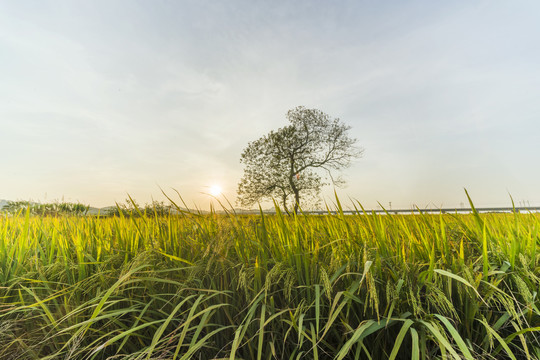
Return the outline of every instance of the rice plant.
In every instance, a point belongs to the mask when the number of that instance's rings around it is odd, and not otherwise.
[[[238,215],[231,210],[206,214],[179,209],[175,212],[119,212],[112,217],[72,216],[55,217],[35,216],[28,210],[0,218],[0,359],[414,359],[540,359],[540,214],[442,214],[380,215],[365,212],[358,203],[356,215],[344,215],[336,198],[337,215],[280,214]]]

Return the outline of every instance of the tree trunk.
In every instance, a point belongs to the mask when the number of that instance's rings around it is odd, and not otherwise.
[[[294,213],[297,214],[299,206],[300,200],[300,189],[297,188],[295,184],[293,179],[294,177],[293,172],[291,172],[291,176],[289,178],[289,183],[294,194]]]
[[[299,190],[296,186],[294,179],[297,173],[297,171],[295,171],[295,163],[294,154],[290,154],[290,167],[289,178],[288,180],[295,197],[294,209],[294,213],[297,214],[299,206],[300,199]]]
[[[289,214],[288,207],[287,209],[286,201],[287,197],[286,194],[284,194],[282,200],[284,209],[287,214]]]
[[[294,190],[295,198],[294,213],[297,214],[298,212],[300,201],[300,196],[299,191],[295,186]]]

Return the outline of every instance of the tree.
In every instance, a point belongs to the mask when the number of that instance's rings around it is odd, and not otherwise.
[[[23,211],[29,210],[31,214],[42,216],[59,216],[63,215],[76,216],[83,216],[87,214],[91,206],[78,203],[60,202],[42,204],[28,201],[8,201],[7,205],[2,208],[3,211],[13,214]]]
[[[344,183],[340,177],[334,178],[332,171],[348,167],[353,159],[361,156],[363,150],[355,147],[356,139],[349,137],[348,132],[351,128],[336,118],[333,119],[322,111],[315,109],[308,109],[301,106],[287,112],[287,117],[290,125],[271,132],[257,140],[249,143],[242,153],[240,161],[245,165],[244,174],[238,186],[238,202],[243,206],[249,206],[264,199],[279,199],[288,213],[287,205],[292,197],[294,208],[294,213],[298,211],[301,199],[307,196],[318,197],[323,186],[328,184],[327,180],[338,187]]]

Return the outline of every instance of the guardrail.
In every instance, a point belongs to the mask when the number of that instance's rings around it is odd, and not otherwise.
[[[468,213],[473,212],[472,208],[428,208],[424,209],[416,208],[414,209],[381,209],[365,210],[366,213],[399,214],[430,213]],[[540,212],[540,207],[487,207],[483,208],[475,208],[478,213],[501,212],[510,213],[515,212],[519,213],[524,212]],[[319,210],[321,211],[309,211],[303,213],[318,215],[330,214],[328,211]],[[363,214],[362,210],[357,211],[355,210],[344,210],[343,214],[356,214],[358,213]],[[340,213],[337,211],[330,211],[330,213],[335,214]]]

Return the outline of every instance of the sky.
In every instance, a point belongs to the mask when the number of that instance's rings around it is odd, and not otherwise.
[[[342,172],[348,184],[336,191],[344,203],[354,198],[367,208],[458,207],[468,203],[463,189],[467,188],[476,206],[511,206],[510,194],[518,205],[540,206],[540,100],[540,26],[538,1],[190,1],[26,1],[0,1],[0,199],[79,202],[101,207],[124,201],[129,194],[141,203],[164,199],[160,189],[175,197],[175,188],[188,203],[205,209],[213,199],[208,194],[212,186],[219,186],[227,199],[234,203],[238,183],[243,173],[240,155],[247,143],[287,124],[286,111],[300,105],[321,110],[351,126],[350,134],[364,150],[363,156]],[[328,186],[322,194],[331,203],[334,189]]]

